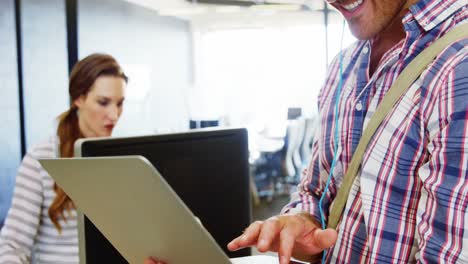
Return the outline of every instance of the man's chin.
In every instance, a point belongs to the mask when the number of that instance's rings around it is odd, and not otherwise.
[[[367,24],[366,26],[365,23],[357,22],[352,22],[348,21],[349,28],[354,37],[355,37],[360,40],[369,40],[373,38],[376,34],[373,30],[369,29]]]

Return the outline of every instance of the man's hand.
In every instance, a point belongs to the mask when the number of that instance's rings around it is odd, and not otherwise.
[[[257,221],[253,223],[245,230],[244,234],[231,241],[228,245],[228,249],[233,251],[252,246],[256,247],[261,252],[271,251],[278,252],[280,260],[280,264],[288,264],[292,256],[300,260],[309,261],[318,256],[326,249],[334,245],[337,239],[337,232],[332,229],[322,230],[319,224],[310,216],[304,213],[276,216],[263,221]]]

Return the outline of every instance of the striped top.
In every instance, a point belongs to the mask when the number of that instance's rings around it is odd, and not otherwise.
[[[468,39],[464,38],[446,48],[410,88],[378,129],[368,146],[358,176],[353,184],[338,230],[338,240],[334,247],[327,251],[327,263],[468,263],[468,51]],[[319,220],[320,216],[318,205],[330,170],[335,140],[338,144],[338,159],[324,204],[327,214],[341,183],[363,131],[383,97],[407,64],[426,47],[457,25],[468,23],[468,0],[419,0],[404,17],[403,22],[407,37],[385,54],[373,76],[369,76],[369,66],[372,41],[359,41],[344,51],[343,83],[339,111],[334,112],[339,80],[339,61],[336,57],[329,70],[328,77],[319,97],[319,127],[314,139],[311,163],[303,173],[300,186],[292,201],[282,212],[307,211]],[[336,114],[339,122],[339,139],[334,136]]]
[[[12,204],[0,234],[0,263],[4,264],[23,263],[78,263],[78,239],[76,211],[72,211],[66,222],[59,220],[63,232],[60,235],[48,216],[49,208],[56,196],[54,189],[54,181],[41,166],[37,160],[41,158],[53,158],[58,156],[57,145],[55,138],[50,140],[31,149],[25,156],[18,170]]]

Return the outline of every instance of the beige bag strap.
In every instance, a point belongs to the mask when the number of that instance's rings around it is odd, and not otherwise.
[[[402,72],[385,96],[370,120],[364,131],[359,143],[353,155],[351,162],[345,175],[341,186],[338,191],[337,195],[334,200],[329,217],[328,226],[330,228],[336,229],[344,209],[350,190],[360,168],[363,157],[368,144],[377,129],[399,99],[417,79],[432,61],[447,47],[454,42],[464,37],[468,37],[468,24],[464,24],[451,30],[424,50],[415,58],[411,62]]]

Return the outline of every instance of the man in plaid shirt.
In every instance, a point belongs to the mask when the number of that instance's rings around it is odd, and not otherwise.
[[[338,56],[330,66],[327,79],[319,97],[319,128],[314,140],[311,163],[303,173],[298,192],[278,216],[251,224],[241,236],[233,240],[228,246],[231,251],[253,245],[260,251],[277,251],[282,264],[289,263],[290,256],[310,262],[320,261],[322,253],[326,250],[324,261],[328,263],[468,263],[468,42],[468,38],[462,38],[443,50],[400,99],[373,136],[366,150],[361,168],[352,186],[343,215],[336,231],[332,229],[321,230],[319,204],[330,171],[333,158],[337,158],[329,188],[325,194],[323,209],[327,215],[339,188],[364,129],[384,96],[401,72],[422,50],[457,26],[468,23],[468,0],[337,0],[331,4],[345,17],[353,34],[360,40],[343,52],[342,69],[342,89],[338,89],[340,81],[340,60]],[[338,138],[333,132],[338,124]],[[335,156],[334,144],[339,145]]]

